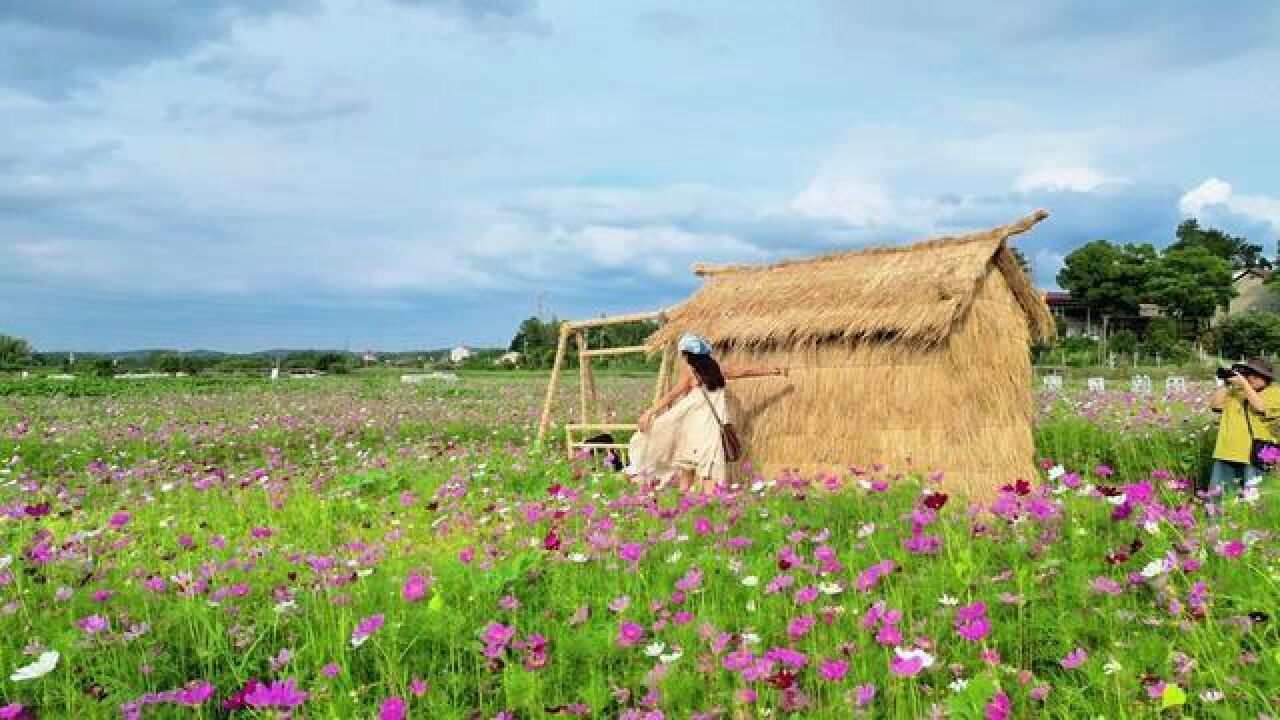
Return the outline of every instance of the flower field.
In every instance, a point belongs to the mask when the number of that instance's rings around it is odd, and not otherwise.
[[[839,476],[753,478],[714,497],[645,492],[590,462],[529,449],[542,385],[534,380],[497,377],[418,387],[365,378],[326,378],[314,383],[149,389],[84,397],[0,397],[0,718],[195,717],[425,718],[931,718],[1280,718],[1280,498],[1274,478],[1238,499],[1197,498],[1190,481],[1203,473],[1213,437],[1204,389],[1178,396],[1042,395],[1036,408],[1043,475],[1010,485],[982,509],[935,491],[932,477],[900,477],[893,468],[857,467]],[[651,393],[646,380],[613,378],[602,387],[619,416],[634,415]]]

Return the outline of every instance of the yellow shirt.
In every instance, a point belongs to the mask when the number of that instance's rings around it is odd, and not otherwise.
[[[1271,424],[1280,414],[1280,387],[1271,384],[1258,393],[1269,411],[1265,416],[1256,412],[1252,407],[1248,408],[1248,424],[1245,416],[1247,401],[1242,390],[1232,387],[1225,397],[1213,457],[1219,460],[1243,463],[1249,463],[1252,445],[1249,429],[1249,422],[1252,426],[1253,438],[1274,442],[1278,441],[1272,430]]]

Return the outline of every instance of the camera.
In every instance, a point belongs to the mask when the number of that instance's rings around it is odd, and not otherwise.
[[[1226,381],[1236,374],[1235,370],[1231,368],[1220,368],[1222,367],[1216,369],[1215,373],[1217,378]]]

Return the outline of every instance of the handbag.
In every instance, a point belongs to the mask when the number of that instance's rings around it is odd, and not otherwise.
[[[731,463],[738,462],[742,456],[741,442],[732,423],[724,423],[721,419],[704,387],[699,384],[699,389],[702,393],[712,414],[720,428],[720,439],[726,462]]]
[[[1261,470],[1275,463],[1274,459],[1270,461],[1263,460],[1261,455],[1264,450],[1271,449],[1270,455],[1280,455],[1280,448],[1274,443],[1256,438],[1253,431],[1250,416],[1251,410],[1246,399],[1241,401],[1251,442],[1249,461],[1252,465]]]

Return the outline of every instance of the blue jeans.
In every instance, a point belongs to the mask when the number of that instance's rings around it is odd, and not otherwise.
[[[1262,476],[1262,471],[1250,463],[1244,463],[1220,460],[1215,459],[1210,473],[1209,488],[1211,492],[1218,488],[1224,497],[1239,490],[1245,485],[1253,485],[1259,482]]]

